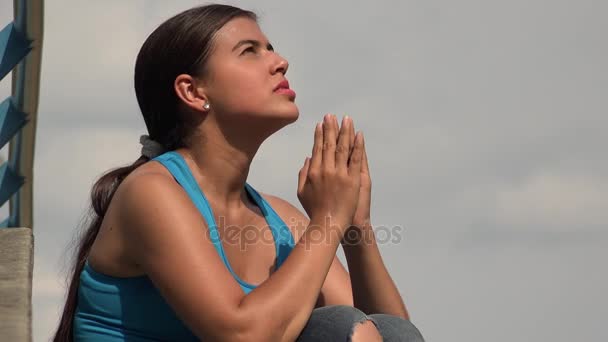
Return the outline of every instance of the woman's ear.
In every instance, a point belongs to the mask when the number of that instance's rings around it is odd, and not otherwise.
[[[175,91],[178,97],[183,103],[185,105],[195,111],[200,112],[207,112],[209,109],[209,102],[204,92],[204,87],[202,87],[200,81],[187,74],[180,74],[175,78],[174,87]]]

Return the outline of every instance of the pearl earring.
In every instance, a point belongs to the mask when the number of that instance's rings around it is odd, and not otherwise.
[[[203,105],[203,109],[207,111],[208,110],[210,109],[210,104],[208,103],[206,103]]]

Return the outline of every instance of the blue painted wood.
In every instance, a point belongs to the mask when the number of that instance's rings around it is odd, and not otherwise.
[[[20,32],[13,23],[10,23],[0,31],[0,80],[2,80],[32,49],[31,42],[24,34]]]
[[[25,180],[24,178],[12,170],[7,161],[0,168],[0,206],[6,203],[12,195],[16,193],[23,184]]]
[[[0,148],[4,147],[5,144],[28,122],[27,115],[18,110],[13,103],[10,97],[3,101],[0,105]]]

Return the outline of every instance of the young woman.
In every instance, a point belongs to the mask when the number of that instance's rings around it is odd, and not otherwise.
[[[276,52],[260,30],[254,13],[226,5],[208,5],[187,10],[167,20],[148,37],[138,55],[135,68],[135,91],[150,136],[142,137],[142,156],[131,165],[108,172],[97,181],[92,191],[93,220],[80,242],[67,299],[55,341],[155,341],[159,340],[262,341],[422,341],[419,331],[410,323],[406,308],[380,257],[370,221],[370,182],[362,133],[355,134],[352,119],[344,118],[340,126],[334,115],[327,115],[315,128],[312,154],[299,172],[298,197],[307,215],[282,199],[258,192],[246,182],[252,160],[263,141],[300,115],[285,76],[289,63]],[[338,246],[343,245],[350,275],[336,257]]]

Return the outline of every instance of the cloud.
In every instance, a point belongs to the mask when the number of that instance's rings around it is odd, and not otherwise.
[[[496,206],[497,223],[507,226],[511,229],[526,228],[533,228],[573,231],[589,227],[608,229],[608,179],[602,179],[586,177],[549,174],[539,174],[514,187],[504,189],[497,193]]]
[[[62,128],[58,127],[50,128],[41,132],[38,144],[35,182],[37,193],[36,199],[39,206],[71,210],[81,207],[88,199],[89,192],[95,180],[107,170],[134,162],[140,155],[139,135],[144,133],[130,128],[86,126],[80,126],[76,128],[70,127]]]
[[[49,78],[58,75],[72,76],[81,81],[102,78],[108,80],[113,80],[130,71],[128,60],[132,58],[139,48],[138,43],[142,38],[144,33],[142,29],[143,19],[141,15],[142,1],[134,1],[124,2],[114,1],[106,3],[83,3],[72,1],[60,0],[52,6],[45,7],[45,46],[49,48],[44,50],[44,62],[55,67],[43,71]],[[60,81],[61,79],[49,79],[49,81]],[[69,67],[77,63],[77,68]]]
[[[394,254],[385,254],[385,258],[399,261],[388,265],[390,271],[399,275],[397,280],[413,320],[428,341],[508,341],[512,340],[537,341],[605,340],[608,336],[604,328],[603,318],[608,312],[608,301],[604,293],[608,278],[602,270],[608,253],[605,247],[606,236],[593,240],[567,240],[562,243],[546,245],[543,241],[528,244],[523,240],[514,243],[490,243],[480,241],[456,247],[453,240],[410,240],[405,248],[395,249]],[[569,318],[563,320],[564,310],[567,310]]]
[[[64,302],[65,286],[63,280],[54,267],[50,267],[48,260],[36,256],[34,266],[33,286],[32,293],[33,317],[33,341],[48,341],[57,328],[57,325],[63,309]]]
[[[0,26],[3,28],[8,24],[13,21],[13,2],[7,1],[3,1],[5,2],[0,3]]]
[[[95,3],[86,3],[63,0],[45,8],[45,26],[41,82],[40,116],[51,115],[54,120],[92,120],[99,121],[99,108],[107,111],[102,117],[106,120],[120,120],[124,113],[136,112],[136,107],[132,82],[135,57],[145,37],[142,28],[144,20],[141,14],[142,1]]]
[[[488,2],[472,0],[463,2],[396,2],[344,4],[313,1],[287,6],[281,2],[233,2],[260,13],[262,28],[291,65],[287,75],[298,94],[301,118],[266,141],[252,166],[249,182],[261,191],[277,194],[298,205],[295,190],[297,173],[311,148],[314,123],[326,112],[351,115],[365,133],[374,184],[372,216],[375,224],[404,226],[406,234],[401,244],[380,246],[386,264],[427,340],[544,340],[601,340],[606,304],[602,295],[608,278],[600,270],[605,259],[608,160],[604,158],[606,141],[607,50],[604,41],[606,3],[591,1]],[[85,3],[63,0],[46,6],[45,41],[35,171],[35,234],[36,238],[34,302],[35,340],[44,340],[54,328],[61,302],[63,251],[80,219],[93,181],[105,170],[134,161],[139,154],[138,135],[145,132],[132,89],[132,68],[137,50],[151,30],[172,14],[200,3],[155,1]],[[563,306],[571,310],[567,323],[578,329],[563,329]],[[11,87],[5,80],[0,85],[0,94]]]

